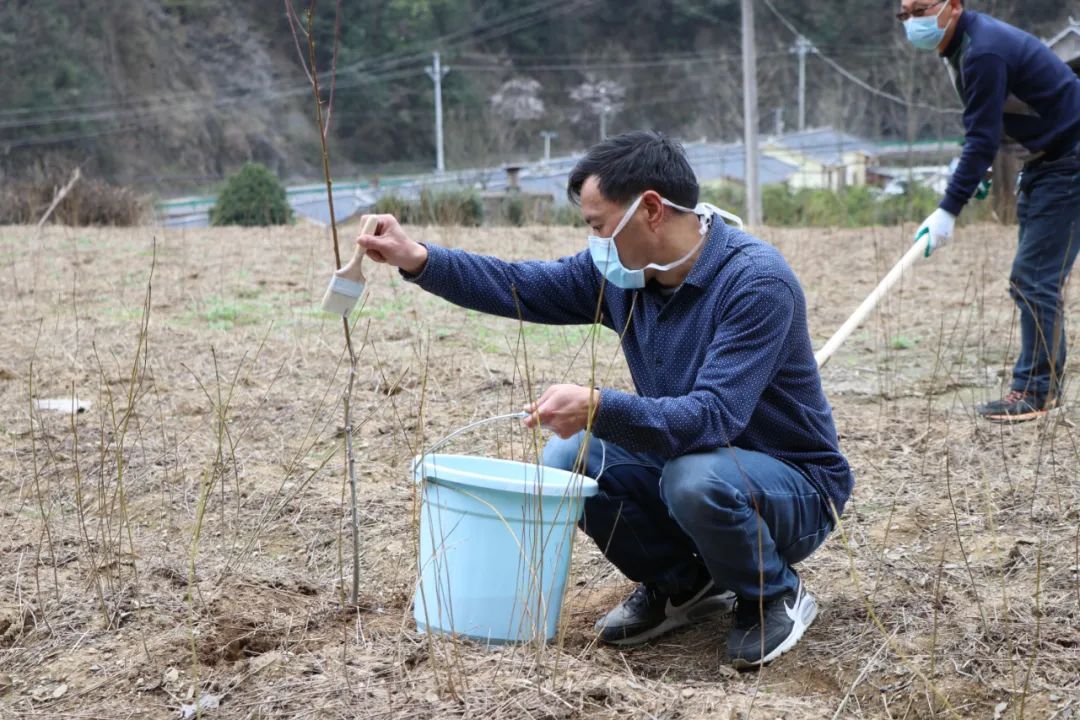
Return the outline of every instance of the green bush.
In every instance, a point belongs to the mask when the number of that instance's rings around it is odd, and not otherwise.
[[[803,210],[796,196],[792,194],[784,184],[771,184],[763,187],[762,194],[763,219],[766,224],[782,226],[793,226],[801,224]]]
[[[582,217],[580,208],[572,204],[554,204],[545,219],[545,224],[555,226],[561,226],[584,227],[585,223]]]
[[[513,226],[521,226],[525,224],[526,216],[525,206],[524,202],[519,195],[508,198],[505,207],[506,218],[508,223]]]
[[[411,202],[397,195],[389,194],[379,197],[371,208],[371,212],[375,214],[388,214],[394,216],[401,224],[413,224],[413,218],[414,208]]]
[[[740,217],[745,218],[746,210],[745,190],[742,186],[723,183],[707,183],[700,188],[699,201],[711,203],[715,206]]]
[[[921,222],[938,206],[940,198],[931,188],[915,185],[902,195],[884,195],[870,186],[853,186],[840,192],[824,189],[803,188],[793,191],[783,184],[763,185],[762,198],[764,220],[767,225],[782,227],[861,227],[875,225],[897,225],[904,222]],[[437,193],[424,190],[418,200],[411,201],[396,195],[384,195],[374,204],[372,212],[391,214],[406,224],[479,226],[485,217],[479,195],[473,190],[444,191]],[[700,198],[745,219],[745,195],[742,186],[707,184],[701,187]],[[555,205],[542,219],[547,225],[583,226],[579,208],[572,205]],[[990,201],[973,201],[965,208],[962,218],[966,223],[993,221]],[[525,223],[525,209],[521,201],[507,203],[505,223],[519,225]]]
[[[941,198],[932,189],[916,184],[903,194],[886,196],[870,186],[854,186],[838,192],[826,189],[804,188],[793,190],[783,184],[771,184],[762,187],[762,205],[764,221],[767,225],[787,227],[858,227],[874,225],[895,225],[905,222],[921,222],[936,208]],[[701,187],[701,199],[745,218],[745,194],[742,186],[708,183]],[[962,218],[966,223],[994,221],[991,203],[987,201],[973,201],[966,206]]]
[[[452,190],[436,192],[426,189],[420,192],[418,224],[431,225],[451,225],[475,227],[481,225],[484,213],[482,201],[478,192],[472,189]]]
[[[844,226],[851,227],[861,227],[881,223],[876,218],[880,205],[878,192],[869,186],[851,186],[840,194],[845,210]]]
[[[453,190],[434,192],[428,189],[424,189],[417,200],[413,201],[392,194],[380,197],[373,206],[372,211],[376,213],[393,214],[402,224],[457,226],[466,226],[475,227],[481,225],[484,215],[483,204],[478,192],[471,189]]]
[[[873,220],[875,224],[888,225],[899,224],[906,221],[915,222],[921,222],[937,207],[941,199],[932,189],[918,185],[912,185],[902,194],[885,196],[879,199],[877,206],[877,213]]]
[[[264,226],[286,224],[292,222],[292,212],[286,200],[285,189],[277,177],[266,167],[257,163],[249,163],[228,180],[210,214],[211,223],[216,226],[232,225],[249,226]]]
[[[820,227],[842,226],[846,224],[847,209],[842,196],[831,191],[815,189],[800,189],[795,196],[802,208],[802,220],[800,224],[805,226]]]

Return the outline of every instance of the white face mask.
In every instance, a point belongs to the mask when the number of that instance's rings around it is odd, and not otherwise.
[[[638,196],[628,209],[614,230],[611,236],[603,238],[589,234],[588,244],[592,260],[604,277],[614,285],[623,289],[639,289],[645,286],[644,273],[646,269],[653,269],[663,272],[679,266],[688,261],[698,250],[705,241],[707,221],[714,213],[737,224],[741,231],[743,225],[741,219],[708,203],[700,203],[692,209],[674,203],[664,198],[660,198],[663,204],[683,212],[696,214],[702,218],[701,237],[698,243],[683,257],[670,263],[664,264],[650,263],[639,269],[628,269],[620,261],[614,241],[619,232],[624,228],[639,206],[643,196]]]

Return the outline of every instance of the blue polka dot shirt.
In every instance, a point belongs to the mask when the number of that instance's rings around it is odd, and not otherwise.
[[[506,262],[496,258],[428,244],[428,262],[418,275],[403,277],[457,305],[515,319],[520,311],[526,321],[553,324],[588,324],[594,321],[603,283],[601,323],[624,334],[622,346],[637,393],[603,387],[593,434],[632,451],[654,453],[668,458],[730,446],[766,453],[798,467],[821,494],[841,512],[853,488],[853,475],[840,449],[830,406],[823,391],[809,335],[804,294],[794,273],[776,248],[726,224],[715,215],[707,239],[685,282],[673,294],[665,295],[652,286],[642,290],[623,290],[605,282],[586,251],[553,261]]]

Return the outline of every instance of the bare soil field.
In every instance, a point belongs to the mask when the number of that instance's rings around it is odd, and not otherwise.
[[[53,718],[211,718],[886,718],[1074,718],[1080,716],[1080,462],[1076,387],[1068,388],[1066,407],[1046,420],[1007,428],[976,420],[973,405],[1003,393],[1018,339],[1015,311],[1006,289],[1016,229],[988,226],[962,227],[957,241],[914,269],[827,365],[822,376],[858,483],[839,530],[799,569],[822,609],[799,646],[761,673],[735,674],[723,660],[728,619],[684,630],[637,650],[597,645],[592,622],[631,588],[580,533],[558,643],[495,649],[417,633],[410,609],[416,575],[416,490],[409,471],[413,456],[447,433],[474,420],[514,411],[553,382],[587,383],[594,364],[601,383],[632,387],[614,335],[586,327],[527,326],[458,309],[369,264],[370,296],[353,329],[359,360],[354,400],[361,548],[359,603],[348,604],[352,573],[349,496],[344,467],[342,394],[349,370],[341,323],[316,308],[333,264],[326,230],[301,226],[281,229],[190,231],[0,227],[0,718]],[[821,346],[908,247],[914,227],[840,231],[763,229],[760,234],[786,254],[805,287],[815,346]],[[537,227],[516,229],[412,229],[416,238],[516,259],[558,257],[584,247],[579,229]],[[500,457],[535,457],[535,442],[509,421],[462,437],[447,450]],[[1070,327],[1075,338],[1080,306],[1070,298]],[[82,413],[62,407],[76,395]]]

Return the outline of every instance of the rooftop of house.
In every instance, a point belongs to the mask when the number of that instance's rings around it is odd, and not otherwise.
[[[1044,41],[1054,52],[1072,67],[1080,73],[1080,22],[1070,17],[1068,25],[1053,37]]]

